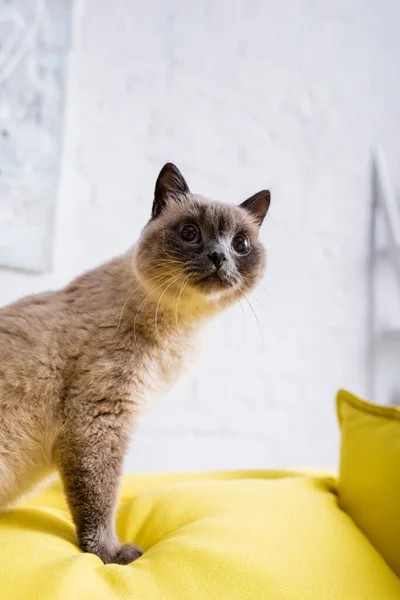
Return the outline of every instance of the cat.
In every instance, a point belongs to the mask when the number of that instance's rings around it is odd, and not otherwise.
[[[253,289],[264,273],[265,250],[258,238],[259,229],[269,208],[271,193],[262,190],[238,206],[218,203],[192,193],[178,168],[168,162],[161,171],[156,183],[151,216],[136,245],[121,256],[79,277],[60,291],[43,293],[25,298],[0,310],[0,511],[4,509],[53,471],[58,470],[61,475],[81,550],[95,554],[105,563],[129,564],[143,553],[134,544],[121,544],[116,535],[114,525],[118,485],[127,444],[137,416],[149,400],[172,386],[197,344],[197,335],[209,319]]]

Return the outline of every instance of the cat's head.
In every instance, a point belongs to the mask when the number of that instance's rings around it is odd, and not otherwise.
[[[136,267],[137,273],[147,291],[165,292],[165,298],[189,293],[207,301],[222,299],[233,301],[253,289],[263,275],[265,264],[265,251],[259,239],[259,229],[270,206],[270,194],[267,190],[259,192],[238,206],[216,202],[190,192],[187,183],[178,169],[169,163],[162,168],[156,183],[151,219],[143,231],[136,252]]]

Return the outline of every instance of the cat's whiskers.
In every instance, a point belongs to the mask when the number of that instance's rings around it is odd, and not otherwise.
[[[257,286],[259,290],[259,291],[263,292],[266,295],[268,295],[268,293],[265,287],[259,283]]]
[[[169,267],[172,268],[173,266],[175,270],[176,269],[175,263],[171,263],[173,262],[165,264],[164,262],[162,265],[158,264],[156,264],[152,266],[147,269],[143,270],[140,271],[139,275],[144,275],[150,271],[152,271],[158,268],[165,270],[166,269]],[[178,261],[176,264],[179,264]]]
[[[261,338],[262,348],[264,350],[265,350],[265,346],[263,333],[262,330],[259,319],[251,303],[248,298],[242,291],[239,287],[238,289],[239,293],[241,294],[247,303],[251,310],[257,323]]]
[[[252,295],[254,298],[260,305],[263,309],[267,315],[269,314],[267,310],[267,309],[259,298],[253,293]]]
[[[158,338],[161,343],[162,341],[159,335],[158,324],[157,320],[158,318],[158,314],[159,308],[161,301],[162,298],[166,292],[181,276],[180,274],[174,278],[166,287],[161,294],[158,300],[155,312],[155,321],[154,319],[155,326],[155,330],[157,337]]]
[[[163,263],[162,264],[158,263],[150,266],[149,265],[147,269],[142,270],[142,268],[138,269],[139,273],[139,275],[143,275],[146,273],[155,269],[157,269],[157,267],[161,268],[169,266],[176,263],[172,263],[172,260],[170,264],[169,261],[167,264]]]
[[[139,265],[137,265],[133,275],[134,277],[135,273],[143,274],[147,272],[152,269],[159,267],[165,267],[173,265],[177,265],[181,263],[177,260],[163,259],[156,259],[149,261],[144,261]],[[149,267],[144,271],[141,269],[146,266]]]
[[[166,263],[171,263],[173,262],[177,264],[180,262],[178,260],[174,260],[161,258],[157,258],[148,260],[149,259],[145,259],[140,263],[142,264],[136,264],[137,257],[135,253],[135,251],[132,256],[131,264],[132,270],[132,277],[134,277],[136,271],[142,269],[142,267],[147,266],[154,264],[156,265],[161,263],[165,264]]]
[[[173,265],[180,264],[178,260],[163,259],[153,259],[149,261],[145,259],[140,265],[136,265],[135,260],[135,255],[132,260],[132,273],[130,281],[130,285],[132,285],[133,280],[138,271],[140,271],[140,274],[143,275],[151,270],[153,270],[160,266],[160,262],[162,267],[165,267]],[[149,266],[146,270],[142,271],[142,267]]]
[[[190,276],[191,275],[187,275],[182,284],[179,293],[175,306],[175,319],[178,330],[180,333],[180,330],[178,320],[178,309],[180,300],[183,292],[189,280]]]
[[[134,288],[132,292],[129,295],[122,308],[119,318],[118,322],[117,331],[119,330],[121,323],[123,313],[129,301],[135,292],[145,285],[147,283],[154,280],[158,280],[162,278],[163,277],[170,276],[171,272],[167,273],[169,274],[160,274],[143,282],[138,286]],[[179,270],[177,269],[176,268],[175,272]]]
[[[247,334],[246,317],[242,303],[239,297],[237,296],[235,297],[237,298],[241,311],[242,315],[243,331],[242,339],[239,348],[241,348],[244,344],[247,338]]]
[[[139,306],[135,316],[134,323],[134,334],[135,344],[136,342],[136,323],[138,318],[143,311],[146,303],[148,299],[153,293],[154,292],[161,288],[164,284],[169,282],[169,280],[166,282],[162,282],[161,285],[155,287],[150,290],[150,291],[144,299]],[[169,273],[159,277],[170,277],[172,273]]]

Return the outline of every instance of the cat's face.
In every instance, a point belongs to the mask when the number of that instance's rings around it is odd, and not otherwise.
[[[206,299],[237,297],[251,290],[263,275],[265,264],[265,251],[258,238],[259,228],[269,208],[270,196],[268,191],[260,192],[238,206],[218,203],[190,193],[187,184],[176,167],[168,164],[162,170],[157,181],[151,221],[145,228],[139,241],[136,267],[140,278],[149,292],[157,287],[167,295],[191,292],[196,293]]]

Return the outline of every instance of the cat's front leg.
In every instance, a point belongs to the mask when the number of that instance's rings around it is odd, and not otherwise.
[[[76,414],[74,419],[69,423],[57,446],[56,459],[63,481],[69,505],[76,527],[79,544],[83,551],[95,554],[105,563],[129,564],[142,555],[141,549],[132,544],[121,544],[116,535],[114,522],[117,494],[123,459],[126,444],[121,426],[114,423],[113,415],[89,418],[87,414],[83,415]]]

